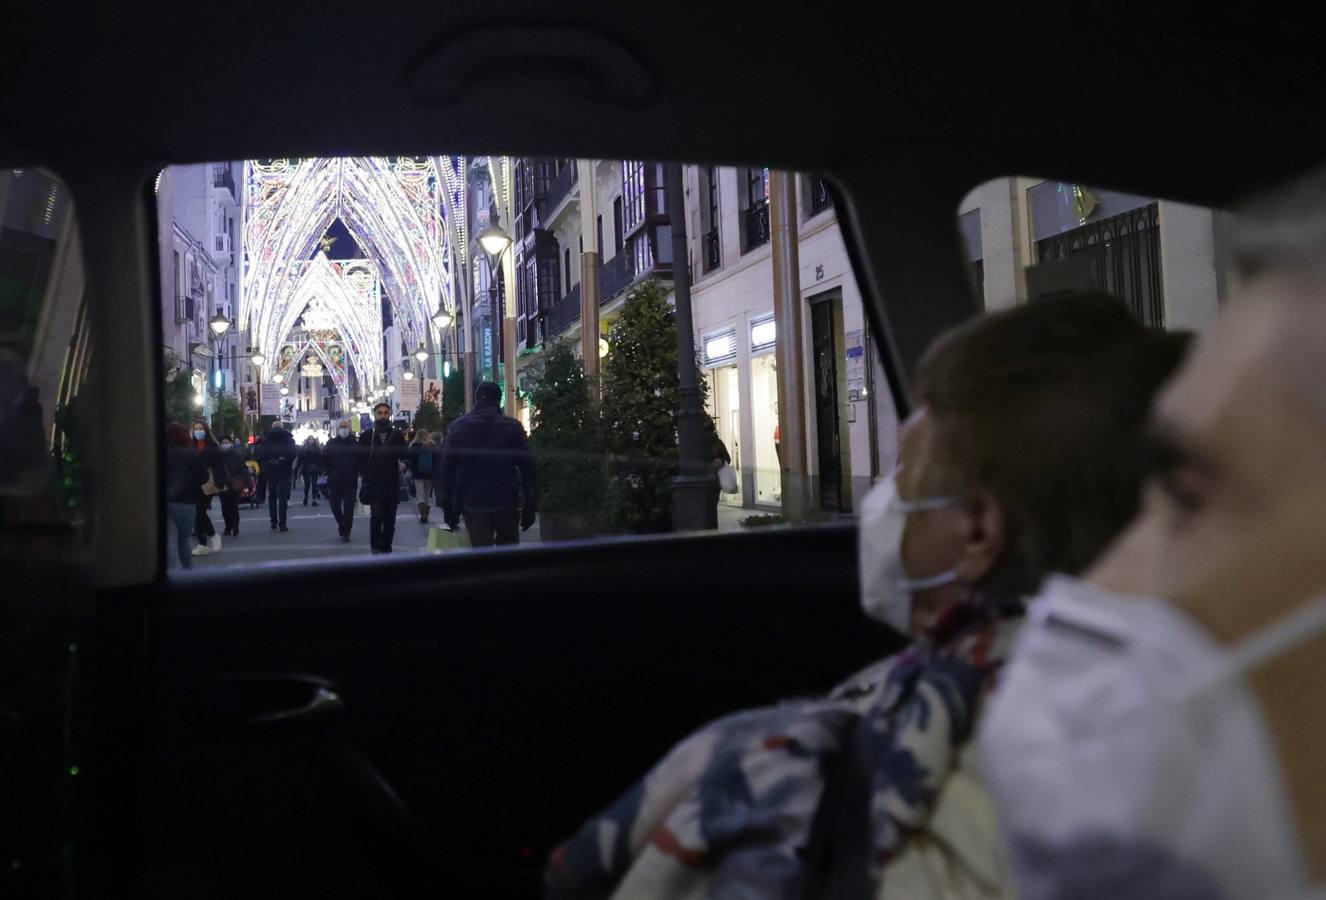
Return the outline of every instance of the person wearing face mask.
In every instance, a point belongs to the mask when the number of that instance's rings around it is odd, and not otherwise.
[[[361,452],[362,478],[361,500],[367,502],[370,508],[369,536],[371,553],[392,553],[396,517],[400,499],[400,485],[403,463],[407,451],[403,433],[391,424],[391,406],[384,402],[374,406],[374,426],[361,435],[359,442]]]
[[[225,488],[219,495],[224,524],[223,535],[237,537],[240,522],[239,509],[239,495],[247,483],[248,471],[242,453],[235,444],[233,435],[228,434],[222,436],[220,443],[220,459],[219,466],[225,478],[224,484]]]
[[[352,435],[349,420],[343,419],[337,423],[335,435],[329,440],[323,451],[323,458],[328,480],[329,502],[338,527],[338,533],[342,541],[348,543],[352,532],[358,473],[361,466],[361,450],[357,441]]]
[[[272,425],[266,438],[257,452],[259,461],[266,478],[269,509],[272,530],[278,530],[283,533],[288,532],[287,520],[293,470],[298,451],[294,438],[284,427],[282,421],[276,420]]]
[[[1326,897],[1326,707],[1318,688],[1326,682],[1326,422],[1320,375],[1326,367],[1326,169],[1248,207],[1233,218],[1228,242],[1239,285],[1176,379],[1159,397],[1151,422],[1153,466],[1139,517],[1085,579],[1056,578],[1038,596],[980,732],[981,758],[1020,896],[1031,900],[1086,897],[1291,898]]]
[[[198,421],[193,423],[191,430],[192,445],[212,479],[196,504],[195,529],[199,545],[192,550],[194,556],[201,556],[220,551],[222,547],[221,538],[216,532],[209,513],[213,496],[225,490],[226,478],[222,464],[220,448],[209,427],[205,422]]]
[[[992,812],[976,771],[972,729],[1021,624],[1023,601],[1051,570],[1082,572],[1135,513],[1143,466],[1141,431],[1151,399],[1185,352],[1188,337],[1144,330],[1113,297],[1084,294],[1022,306],[977,318],[943,335],[924,355],[915,380],[916,411],[903,428],[898,469],[871,500],[859,524],[864,612],[914,639],[910,645],[847,679],[826,697],[728,716],[684,740],[639,784],[555,851],[545,874],[547,897],[791,896],[996,897],[1008,886]],[[623,836],[604,845],[605,832]]]

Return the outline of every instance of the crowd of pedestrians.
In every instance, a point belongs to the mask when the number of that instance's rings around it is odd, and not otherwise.
[[[474,410],[455,421],[446,436],[423,429],[406,431],[391,421],[392,409],[386,402],[375,406],[373,425],[355,436],[349,420],[341,419],[325,446],[311,435],[301,445],[279,419],[250,445],[247,455],[229,433],[217,440],[207,422],[195,421],[190,430],[174,422],[166,430],[168,480],[167,499],[181,567],[189,568],[193,558],[223,551],[222,537],[239,537],[240,503],[247,500],[251,510],[267,504],[272,532],[289,533],[289,503],[296,476],[302,481],[304,505],[318,506],[322,497],[328,500],[341,542],[350,543],[357,506],[367,509],[370,551],[375,554],[392,553],[399,505],[413,495],[418,522],[428,524],[433,505],[441,507],[443,521],[454,532],[463,519],[473,547],[518,543],[520,530],[533,526],[537,509],[537,476],[526,433],[519,422],[501,413],[499,385],[484,381],[476,390]],[[219,498],[224,530],[219,535],[211,518],[212,499]]]

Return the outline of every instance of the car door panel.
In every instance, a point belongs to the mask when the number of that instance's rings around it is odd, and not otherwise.
[[[449,874],[486,890],[529,895],[548,849],[643,774],[678,738],[724,712],[822,691],[895,645],[888,631],[867,627],[856,603],[855,537],[850,525],[736,535],[607,542],[553,552],[540,548],[368,565],[285,566],[164,584],[152,592],[149,703],[152,723],[146,782],[153,879],[164,871],[201,873],[227,895],[280,885],[285,896],[357,890],[368,871],[409,880],[431,861],[450,860]],[[273,724],[272,713],[307,708],[319,690],[336,698],[322,713]]]

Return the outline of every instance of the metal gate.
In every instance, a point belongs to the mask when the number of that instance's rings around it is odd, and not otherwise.
[[[1158,205],[1154,203],[1113,217],[1094,222],[1036,242],[1037,262],[1080,258],[1090,259],[1093,286],[1122,300],[1142,324],[1159,327],[1164,325]]]

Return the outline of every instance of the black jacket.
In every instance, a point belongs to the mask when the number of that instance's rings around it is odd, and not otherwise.
[[[361,453],[362,476],[371,496],[375,499],[396,501],[399,496],[400,471],[399,464],[406,455],[407,449],[403,433],[394,427],[379,429],[376,425],[362,433],[359,442]]]
[[[416,479],[431,480],[439,477],[441,466],[441,449],[439,445],[411,444],[408,448],[407,463],[412,477]],[[426,456],[429,460],[429,467],[427,471],[421,471],[421,459]]]
[[[201,487],[207,480],[208,472],[199,453],[191,446],[177,446],[173,445],[166,448],[166,489],[168,502],[194,505],[206,499]]]
[[[298,448],[292,435],[284,429],[272,429],[257,452],[259,462],[267,479],[291,479],[294,462],[298,454]]]
[[[322,468],[323,449],[320,445],[316,446],[304,445],[299,448],[298,469],[301,476],[306,479],[316,479]]]
[[[331,439],[323,448],[323,464],[328,476],[328,485],[330,489],[337,490],[353,489],[365,455],[353,435],[342,439],[338,436]]]
[[[236,446],[232,446],[229,451],[222,449],[220,453],[221,467],[225,476],[225,482],[217,482],[228,488],[231,486],[231,480],[237,476],[247,477],[248,471],[242,451]]]
[[[448,521],[453,522],[466,512],[492,512],[515,509],[522,504],[528,510],[535,508],[537,499],[537,480],[535,467],[527,436],[520,422],[504,415],[496,406],[478,406],[451,424],[444,447],[438,496]]]

